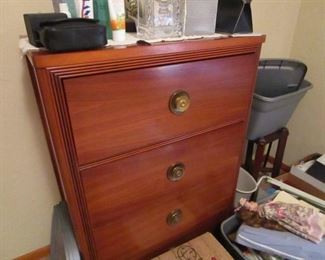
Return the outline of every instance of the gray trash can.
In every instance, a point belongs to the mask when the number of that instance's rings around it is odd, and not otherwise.
[[[246,198],[244,199],[250,200],[251,195],[257,190],[257,184],[255,180],[249,172],[248,172],[244,169],[240,167],[237,183],[236,189],[234,202],[234,206],[235,208],[239,206],[239,202],[241,198]]]
[[[303,79],[308,68],[304,64],[298,61],[288,60],[281,60],[267,59],[260,61],[259,65],[255,92],[254,94],[252,108],[248,130],[247,138],[250,140],[255,140],[273,132],[285,126],[289,120],[299,102],[306,93],[312,86],[310,82]]]

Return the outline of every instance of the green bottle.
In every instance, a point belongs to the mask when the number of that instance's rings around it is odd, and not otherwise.
[[[112,32],[111,28],[110,21],[108,6],[107,0],[94,0],[93,5],[94,3],[94,18],[99,20],[99,23],[105,26],[106,26],[106,31],[107,39],[112,39]]]
[[[77,10],[76,11],[75,1],[73,0],[66,0],[67,5],[68,3],[69,10],[71,14],[72,19],[73,18],[78,17]]]

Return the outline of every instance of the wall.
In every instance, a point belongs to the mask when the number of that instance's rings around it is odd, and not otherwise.
[[[0,260],[6,260],[49,244],[50,226],[53,205],[59,201],[59,195],[52,168],[34,96],[24,61],[20,55],[18,48],[18,35],[25,34],[22,13],[48,12],[52,10],[51,0],[0,0],[0,127],[0,217]],[[267,42],[263,45],[262,57],[284,57],[305,55],[310,67],[309,77],[313,81],[315,88],[301,103],[289,126],[291,130],[287,152],[289,160],[298,159],[304,150],[298,154],[295,150],[308,144],[311,137],[305,133],[313,133],[312,141],[315,147],[310,147],[310,152],[316,149],[324,149],[324,137],[320,133],[324,126],[317,123],[320,119],[324,119],[324,106],[320,109],[320,102],[324,101],[324,77],[319,70],[324,67],[324,63],[320,64],[319,53],[323,51],[321,44],[315,40],[318,34],[313,31],[313,36],[304,38],[301,33],[308,29],[314,23],[321,20],[319,14],[313,14],[321,11],[322,0],[317,1],[317,11],[306,4],[313,1],[303,1],[301,12],[297,20],[301,1],[297,0],[254,0],[252,4],[253,10],[255,31],[267,33]],[[303,125],[304,128],[296,130],[301,127],[301,121],[309,117],[309,107],[312,107],[311,113],[317,119],[309,118],[308,125]],[[316,148],[321,139],[322,147]],[[310,20],[305,25],[305,16]],[[295,31],[297,21],[300,27]],[[324,25],[322,36],[324,41]],[[320,74],[323,78],[319,83]],[[312,56],[309,61],[308,54]]]
[[[308,66],[308,70],[306,78],[312,82],[315,87],[307,93],[300,103],[289,121],[288,126],[290,133],[285,152],[284,161],[289,165],[309,154],[316,152],[325,153],[325,137],[324,133],[325,125],[325,81],[324,77],[325,59],[325,1],[321,0],[288,0],[284,1],[276,0],[254,0],[252,3],[252,9],[254,17],[254,31],[266,33],[267,37],[266,42],[263,46],[261,56],[264,58],[289,58],[301,60]],[[269,13],[277,15],[265,15]]]
[[[262,50],[261,57],[268,58],[289,57],[293,41],[294,34],[300,7],[300,0],[253,0],[252,4],[253,24],[254,32],[262,33],[267,35],[266,41],[263,45]]]
[[[308,67],[306,78],[312,82],[314,87],[306,95],[299,104],[288,125],[290,133],[285,154],[285,162],[292,163],[308,154],[315,152],[325,153],[325,71],[325,0],[303,0],[302,2],[294,37],[290,57],[304,61]]]
[[[0,242],[0,260],[7,260],[49,244],[52,206],[59,201],[59,195],[37,107],[29,77],[26,69],[25,62],[18,49],[18,35],[26,34],[23,21],[23,13],[47,12],[52,9],[51,1],[37,0],[0,0],[0,135]]]

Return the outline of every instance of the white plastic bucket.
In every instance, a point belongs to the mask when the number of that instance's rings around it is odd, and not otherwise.
[[[234,202],[234,207],[236,207],[239,205],[239,201],[242,197],[243,198],[249,199],[253,192],[254,193],[257,189],[257,184],[255,180],[247,171],[242,168],[240,168],[238,178],[236,189],[235,197]]]

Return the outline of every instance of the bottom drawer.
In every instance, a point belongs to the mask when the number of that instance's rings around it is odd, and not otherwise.
[[[237,176],[244,128],[242,123],[238,123],[175,143],[86,170],[81,173],[87,202],[88,213],[98,258],[103,259],[146,259],[162,252],[200,233],[214,229],[221,217],[231,208]],[[179,162],[183,163],[185,167],[185,173],[180,180],[174,181],[169,179],[167,174],[169,166]]]
[[[97,255],[99,259],[149,259],[160,254],[174,246],[178,245],[191,238],[199,234],[216,229],[217,224],[230,214],[228,205],[232,205],[232,193],[225,188],[217,190],[212,184],[210,187],[199,186],[177,195],[169,194],[147,205],[139,206],[139,208],[129,214],[122,215],[103,226],[94,229],[93,231],[96,247]],[[219,192],[223,192],[221,197]]]

